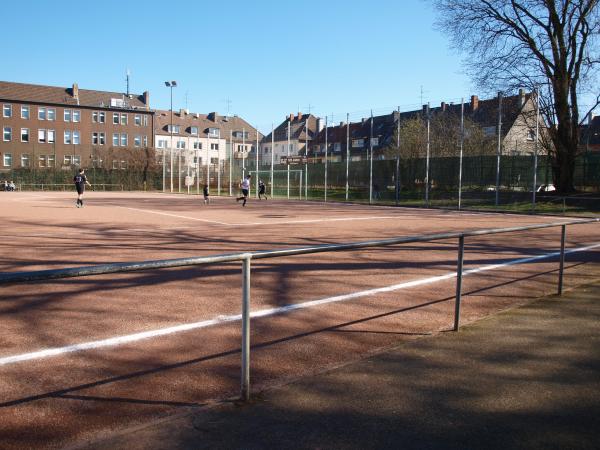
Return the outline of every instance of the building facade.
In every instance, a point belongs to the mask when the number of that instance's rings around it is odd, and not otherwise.
[[[148,91],[141,95],[81,89],[75,84],[68,88],[8,82],[0,82],[0,103],[2,110],[0,117],[0,127],[2,134],[0,141],[0,172],[6,173],[17,169],[52,170],[72,170],[77,167],[97,166],[126,169],[128,160],[122,156],[125,149],[134,154],[153,147],[154,112],[150,109]]]
[[[259,155],[260,163],[268,165],[273,160],[274,164],[281,164],[284,158],[291,156],[307,156],[307,144],[310,149],[311,142],[323,127],[324,121],[311,114],[304,114],[299,111],[297,115],[291,114],[268,135],[264,137],[259,146]]]

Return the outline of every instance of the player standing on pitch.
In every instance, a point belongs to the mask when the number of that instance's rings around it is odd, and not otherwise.
[[[248,198],[249,192],[251,175],[247,175],[241,182],[240,185],[242,192],[242,197],[240,197],[236,198],[236,202],[237,201],[243,200],[243,206],[245,206]]]
[[[259,189],[259,190],[258,194],[259,200],[262,200],[261,196],[264,196],[266,201],[268,198],[266,194],[266,188],[264,183],[263,180],[259,180],[259,185],[258,183]]]
[[[91,186],[91,184],[87,181],[87,177],[85,176],[84,169],[79,169],[79,173],[75,176],[73,180],[78,194],[78,198],[76,204],[77,208],[83,207],[83,196],[85,188],[85,185]]]

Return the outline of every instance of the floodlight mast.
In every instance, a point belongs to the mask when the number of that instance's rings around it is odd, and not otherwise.
[[[165,86],[170,88],[170,192],[173,193],[173,87],[177,87],[177,81],[165,81]],[[165,189],[165,168],[164,153],[163,156],[163,193]]]

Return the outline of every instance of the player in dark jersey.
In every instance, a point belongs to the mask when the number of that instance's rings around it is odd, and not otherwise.
[[[85,175],[84,169],[79,169],[79,173],[75,176],[73,180],[78,194],[78,198],[76,204],[77,208],[83,207],[83,196],[85,188],[85,185],[91,186],[91,184],[87,181],[87,177]]]

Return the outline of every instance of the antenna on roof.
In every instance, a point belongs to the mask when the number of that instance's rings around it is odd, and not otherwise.
[[[230,115],[230,111],[232,103],[231,99],[229,97],[225,100],[224,101],[226,105],[227,114],[225,115],[229,116]]]
[[[128,67],[126,70],[126,94],[129,98],[130,90],[130,71]]]
[[[188,110],[188,95],[189,91],[187,89],[185,92],[185,109]]]

